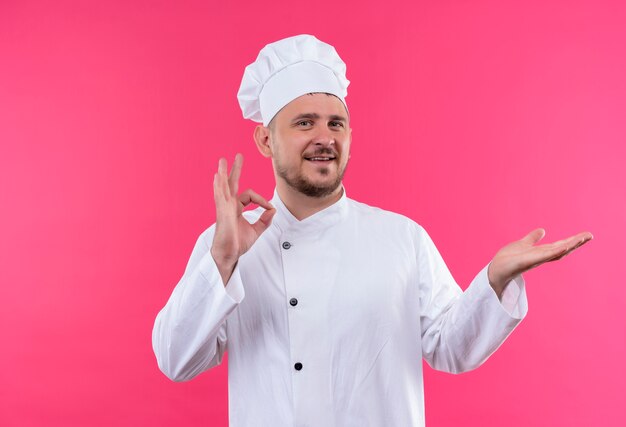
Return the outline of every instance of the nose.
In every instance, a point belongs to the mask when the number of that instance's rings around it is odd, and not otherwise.
[[[318,130],[314,136],[312,141],[315,145],[322,146],[326,147],[335,144],[335,137],[330,130],[324,127]]]

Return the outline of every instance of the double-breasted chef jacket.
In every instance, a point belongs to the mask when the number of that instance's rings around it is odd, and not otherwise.
[[[428,234],[420,225],[401,215],[371,207],[347,198],[345,192],[339,202],[299,222],[275,194],[271,202],[277,210],[271,225],[239,261],[225,287],[210,252],[214,231],[213,225],[199,237],[184,274],[167,303],[155,319],[153,345],[160,369],[175,382],[187,380],[220,363],[228,351],[229,417],[231,427],[334,427],[401,427],[424,426],[422,356],[434,369],[457,373],[476,368],[493,353],[528,312],[523,280],[520,275],[510,282],[500,300],[489,285],[486,266],[464,292],[457,285]],[[256,221],[263,209],[243,213],[250,222]]]

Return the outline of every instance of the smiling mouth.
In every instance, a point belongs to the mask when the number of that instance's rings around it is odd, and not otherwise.
[[[335,160],[336,157],[332,156],[314,156],[312,157],[305,157],[305,160],[315,162],[326,162],[330,161]]]

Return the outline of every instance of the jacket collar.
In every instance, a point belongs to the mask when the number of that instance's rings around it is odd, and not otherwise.
[[[348,212],[348,200],[344,187],[342,187],[343,192],[341,198],[336,202],[330,206],[300,221],[289,211],[280,198],[276,189],[274,191],[274,195],[271,201],[272,205],[277,209],[277,213],[273,219],[272,224],[278,227],[282,233],[295,233],[299,234],[303,233],[316,232],[331,226],[339,222],[345,218]]]

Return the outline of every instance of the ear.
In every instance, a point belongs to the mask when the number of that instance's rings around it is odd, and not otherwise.
[[[349,130],[349,142],[350,150],[351,152],[352,142],[352,128],[348,128]],[[348,157],[349,160],[351,156],[349,152]]]
[[[254,131],[254,139],[258,149],[261,154],[265,157],[271,157],[272,154],[270,144],[270,129],[261,125],[257,125]]]

